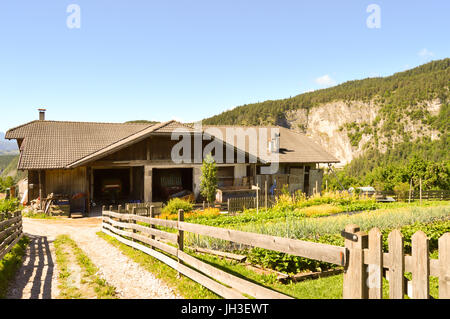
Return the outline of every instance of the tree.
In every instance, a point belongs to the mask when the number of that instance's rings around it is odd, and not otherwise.
[[[207,199],[208,203],[214,202],[217,190],[217,170],[216,163],[210,153],[204,160],[201,170],[201,179],[200,184],[201,194]]]

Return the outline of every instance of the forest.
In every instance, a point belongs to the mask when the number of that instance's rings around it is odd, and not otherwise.
[[[371,140],[363,146],[364,150],[362,155],[354,159],[337,173],[344,187],[371,185],[380,190],[392,190],[401,183],[408,183],[412,180],[413,186],[418,187],[418,180],[422,179],[426,189],[450,189],[450,155],[449,150],[450,106],[450,58],[423,64],[413,69],[388,76],[351,81],[329,88],[306,93],[287,99],[244,105],[204,120],[203,124],[216,125],[281,125],[286,111],[302,108],[308,110],[320,104],[336,101],[353,101],[374,102],[381,106],[375,120],[371,123],[347,123],[341,130],[345,129],[353,147],[358,147],[363,134],[371,134]],[[415,139],[405,130],[406,118],[422,127],[427,127],[438,132],[437,137],[433,139],[429,136],[421,136]],[[441,105],[438,115],[431,115],[421,103],[438,99]],[[331,188],[338,189],[340,188],[333,174],[325,176]],[[380,150],[380,143],[386,150],[383,154]]]

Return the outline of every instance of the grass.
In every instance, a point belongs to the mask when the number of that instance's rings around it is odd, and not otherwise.
[[[22,213],[22,216],[27,218],[38,219],[57,219],[57,217],[55,217],[48,215],[44,213],[33,213],[29,212],[27,213]]]
[[[275,275],[269,275],[259,274],[236,262],[232,262],[213,256],[197,254],[192,254],[197,258],[224,271],[226,271],[240,277],[295,298],[298,299],[342,299],[343,279],[343,274],[316,279],[307,280],[300,282],[291,282],[287,284],[282,284],[277,280]],[[439,295],[438,284],[438,277],[430,277],[430,295],[437,299]],[[389,282],[383,278],[383,299],[389,299]],[[431,258],[437,258],[437,250],[431,254]],[[411,274],[406,272],[405,277],[411,280]],[[407,295],[404,299],[408,299]]]
[[[59,275],[60,289],[60,297],[64,299],[82,299],[91,297],[93,291],[97,299],[111,299],[116,298],[116,292],[114,287],[110,285],[103,279],[97,276],[98,269],[86,255],[68,235],[61,235],[56,238],[54,244],[56,249],[55,251],[57,264],[60,269]],[[74,256],[76,262],[81,269],[82,275],[82,280],[74,285],[72,277],[73,272],[71,256]]]
[[[164,282],[176,292],[183,297],[187,299],[219,299],[220,297],[197,283],[182,275],[178,277],[178,272],[172,268],[157,259],[142,252],[126,245],[120,242],[114,238],[105,234],[102,232],[98,232],[97,235],[122,251],[127,256],[140,265],[149,272],[153,273],[156,277]]]
[[[19,241],[12,249],[9,253],[4,256],[4,258],[0,262],[0,298],[5,298],[6,296],[8,285],[15,275],[17,271],[21,266],[23,262],[23,258],[26,252],[26,249],[30,241],[28,237],[23,236]]]

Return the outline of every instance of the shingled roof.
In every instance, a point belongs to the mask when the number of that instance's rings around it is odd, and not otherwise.
[[[260,139],[259,133],[261,128],[267,129],[266,135],[269,136],[276,128],[280,135],[280,149],[278,155],[278,161],[281,163],[336,163],[340,162],[339,160],[327,152],[320,146],[304,134],[283,127],[275,126],[257,127],[243,126],[204,126],[203,129],[214,128],[220,130],[220,135],[214,134],[214,130],[211,131],[211,135],[225,138],[227,129],[240,129],[243,134],[250,128],[256,133],[258,142]],[[264,160],[261,156],[263,154],[252,154],[252,150],[249,146],[250,144],[246,143],[246,148],[244,151],[261,159]]]
[[[22,140],[20,158],[18,166],[19,170],[38,169],[56,169],[77,167],[96,160],[139,141],[152,134],[169,134],[176,130],[190,132],[194,131],[192,127],[175,121],[153,124],[71,122],[47,121],[34,121],[9,130],[4,138]],[[315,163],[335,163],[339,161],[306,136],[284,128],[278,127],[281,132],[279,162]],[[227,126],[214,126],[225,133]],[[259,154],[251,154],[251,150],[243,150],[251,155],[257,156]]]
[[[10,139],[23,139],[20,151],[21,155],[19,160],[18,169],[24,170],[31,169],[51,169],[64,168],[71,163],[79,159],[89,155],[114,143],[149,127],[149,124],[125,124],[103,123],[71,122],[41,121],[34,121],[7,131],[5,138]]]

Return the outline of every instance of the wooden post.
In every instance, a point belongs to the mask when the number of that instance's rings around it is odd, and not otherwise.
[[[177,238],[178,245],[178,249],[181,251],[185,250],[184,249],[184,231],[182,231],[178,229],[178,240]],[[178,222],[183,222],[184,220],[184,210],[180,209],[178,211]]]
[[[419,182],[420,192],[419,194],[420,198],[420,205],[422,205],[422,178],[420,178]]]
[[[405,262],[404,263],[403,236],[399,230],[393,230],[388,237],[389,254],[389,258],[391,261],[391,265],[389,269],[389,295],[390,299],[403,299],[405,292],[404,278]]]
[[[267,177],[265,180],[265,208],[267,211],[268,205],[268,186]]]
[[[439,254],[439,270],[440,268],[439,277],[439,299],[450,299],[450,233],[446,233],[440,238],[438,242]]]
[[[257,182],[256,187],[257,185],[256,194],[256,203],[257,215],[259,212],[259,185]]]
[[[229,214],[230,211],[230,198],[228,198],[227,201],[227,210]]]
[[[366,266],[364,264],[364,249],[367,248],[368,242],[368,238],[366,232],[360,232],[359,226],[355,225],[346,225],[345,232],[355,235],[354,237],[357,241],[347,238],[345,240],[345,246],[348,250],[348,262],[345,268],[344,273],[343,296],[344,299],[368,299],[368,292],[366,280],[367,278]]]
[[[412,189],[412,177],[410,181],[409,194],[409,198],[408,203],[412,202],[411,201]]]
[[[118,213],[122,213],[122,205],[118,205]],[[133,213],[134,215],[134,210]]]
[[[369,243],[368,278],[367,282],[368,288],[368,293],[369,299],[382,299],[383,271],[383,248],[382,233],[378,228],[374,228],[369,231]]]
[[[417,231],[412,237],[412,257],[413,261],[412,278],[412,297],[415,299],[429,299],[429,276],[430,272],[429,255],[429,241],[426,235],[423,231]]]
[[[136,209],[138,208],[134,207],[132,209],[132,215],[136,215]],[[137,221],[133,220],[128,221],[131,223],[136,224],[136,222]],[[138,232],[133,228],[132,231],[134,233]],[[136,241],[133,239],[132,237],[132,241]],[[120,214],[120,211],[119,212]]]
[[[183,252],[184,248],[184,231],[181,231],[178,226],[178,232],[177,241],[178,245],[177,256],[177,260],[181,265],[182,261],[178,255],[178,251],[179,251]],[[181,208],[179,211],[178,209],[178,222],[183,222],[184,220],[184,212]],[[180,275],[180,274],[179,271],[177,276],[179,279]]]
[[[152,204],[149,208],[150,212],[149,210],[149,217],[151,218],[155,218],[154,204],[153,206]],[[151,226],[150,224],[150,228],[156,228],[156,226],[152,224]],[[155,236],[153,235],[151,235],[151,239],[155,240]],[[151,247],[151,249],[154,249],[154,247]]]
[[[43,194],[42,177],[42,170],[39,170],[38,176],[39,180],[39,190],[40,206],[40,210],[43,210]]]

